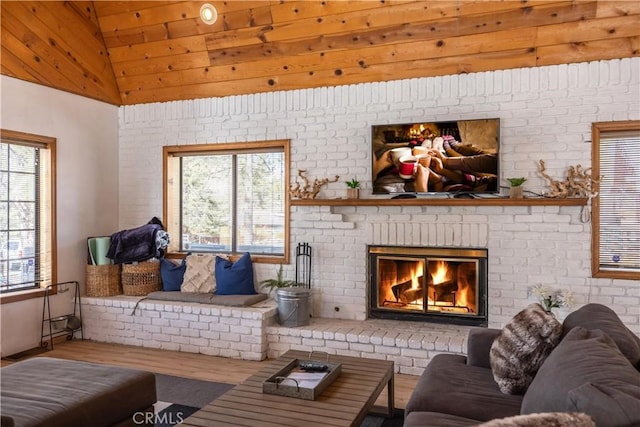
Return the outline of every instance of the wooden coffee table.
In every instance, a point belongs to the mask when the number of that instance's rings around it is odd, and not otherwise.
[[[314,401],[262,393],[262,382],[283,368],[292,360],[296,358],[303,360],[309,358],[309,352],[291,351],[286,353],[231,390],[185,420],[182,426],[228,426],[271,427],[289,426],[293,427],[310,426],[359,426],[386,385],[388,392],[387,410],[389,418],[393,416],[394,406],[394,362],[390,361],[331,355],[328,361],[342,364],[342,374]],[[325,353],[314,353],[314,359],[325,358]]]

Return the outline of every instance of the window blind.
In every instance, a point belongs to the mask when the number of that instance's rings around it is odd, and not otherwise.
[[[602,179],[600,184],[599,205],[599,256],[598,260],[600,270],[617,271],[622,270],[640,272],[640,134],[636,131],[603,131],[600,135],[600,155],[599,162]]]
[[[35,142],[14,141],[4,137],[0,145],[0,291],[4,293],[41,287],[50,284],[52,280],[51,227],[52,196],[51,191],[51,157],[48,145]]]

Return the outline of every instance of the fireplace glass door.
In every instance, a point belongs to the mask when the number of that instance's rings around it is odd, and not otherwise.
[[[381,247],[370,247],[370,317],[377,317],[413,320],[436,320],[462,324],[483,325],[486,320],[486,310],[487,254],[485,249]]]

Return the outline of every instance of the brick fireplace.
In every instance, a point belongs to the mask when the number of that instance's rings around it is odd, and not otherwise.
[[[423,321],[478,326],[487,326],[487,250],[480,248],[414,247],[399,246],[368,246],[369,260],[368,317],[400,320]]]

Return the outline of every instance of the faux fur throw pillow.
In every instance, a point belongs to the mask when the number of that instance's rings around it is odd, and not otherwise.
[[[521,415],[493,420],[479,425],[476,427],[596,427],[596,425],[588,415],[581,413],[535,413],[537,414]]]
[[[543,362],[560,340],[562,331],[562,324],[551,314],[546,312],[540,304],[534,302],[520,312],[506,325],[492,344],[490,352],[490,363],[494,379],[498,384],[502,392],[506,394],[524,394]]]

